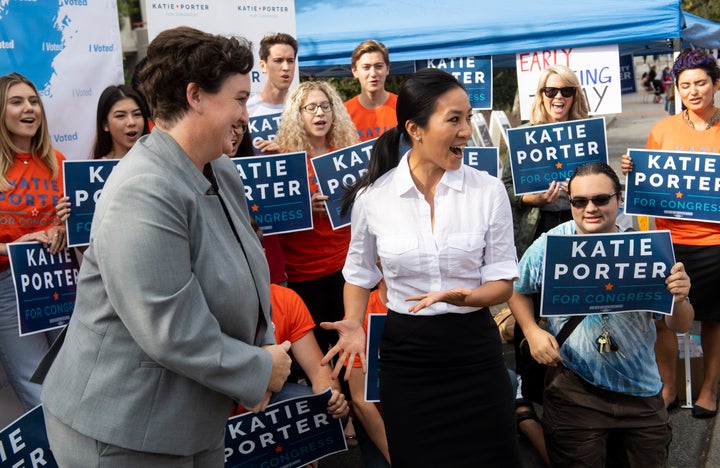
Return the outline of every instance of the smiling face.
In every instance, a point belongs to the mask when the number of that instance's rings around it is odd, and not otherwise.
[[[389,72],[389,67],[385,62],[383,55],[379,52],[369,52],[362,55],[358,60],[352,70],[353,76],[358,79],[360,85],[363,92],[374,93],[384,90],[386,78]]]
[[[125,98],[116,102],[109,111],[105,125],[104,130],[110,133],[112,140],[112,149],[111,156],[116,157],[122,157],[142,135],[144,130],[144,119],[139,105],[133,98]]]
[[[32,139],[36,134],[42,122],[42,108],[39,97],[31,87],[24,83],[19,83],[9,87],[5,107],[5,124],[13,144],[24,151],[29,151],[31,145]]]
[[[570,207],[579,234],[591,234],[616,232],[616,221],[620,204],[620,194],[616,194],[605,206],[597,206],[591,201],[583,208]],[[616,190],[613,180],[605,174],[592,174],[581,176],[577,176],[572,179],[569,189],[570,198],[581,197],[589,200],[596,196],[613,194]]]
[[[408,131],[413,137],[420,137],[420,141],[414,141],[411,158],[417,157],[419,162],[428,161],[445,170],[455,170],[461,167],[463,160],[463,150],[472,134],[470,119],[472,112],[467,93],[460,87],[454,87],[437,98],[435,110],[429,119],[426,128],[421,128],[409,121],[408,126]]]
[[[700,68],[693,68],[681,72],[677,81],[677,88],[680,96],[683,103],[688,109],[696,114],[702,114],[705,110],[713,107],[713,98],[718,89],[718,82],[713,83],[711,78],[706,71]]]
[[[323,91],[316,89],[311,89],[302,104],[300,111],[302,115],[304,129],[311,141],[316,140],[324,140],[332,127],[334,117],[332,109],[328,111],[324,111],[320,106],[330,104],[330,100]],[[317,106],[314,112],[306,111],[305,107],[313,104]]]
[[[218,156],[222,153],[227,154],[232,154],[233,146],[237,141],[238,135],[242,133],[242,126],[247,124],[249,120],[246,105],[250,92],[250,79],[248,74],[233,74],[226,79],[217,93],[208,93],[203,91],[203,112],[208,128],[207,142],[217,141],[220,146],[215,152]]]
[[[564,122],[568,120],[574,97],[563,97],[561,92],[558,92],[553,98],[549,98],[543,94],[543,104],[552,122]],[[561,88],[570,86],[559,74],[552,73],[548,77],[544,86],[547,87]]]
[[[279,90],[288,90],[290,87],[294,78],[296,58],[294,49],[290,45],[284,44],[276,44],[269,48],[269,54],[267,60],[260,60],[260,66],[261,70],[266,73],[267,84]]]

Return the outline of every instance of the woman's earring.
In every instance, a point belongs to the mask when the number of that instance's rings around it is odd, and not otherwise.
[[[415,136],[415,140],[419,142],[422,142],[422,140],[421,136]]]

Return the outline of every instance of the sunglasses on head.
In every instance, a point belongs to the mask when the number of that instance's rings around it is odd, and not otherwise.
[[[554,98],[559,91],[563,97],[567,98],[575,96],[577,89],[574,87],[564,87],[560,88],[554,87],[545,87],[541,89],[547,98]]]
[[[570,203],[574,208],[583,209],[587,206],[590,201],[597,207],[604,206],[608,204],[619,192],[614,192],[616,193],[599,195],[590,198],[582,197],[576,197],[569,199]]]

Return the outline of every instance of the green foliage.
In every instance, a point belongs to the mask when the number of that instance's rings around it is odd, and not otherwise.
[[[118,15],[121,29],[123,27],[122,18],[127,17],[131,19],[131,24],[134,19],[139,18],[141,12],[140,7],[139,0],[117,0]]]
[[[681,6],[683,10],[709,20],[717,22],[720,22],[720,3],[716,0],[681,0]]]

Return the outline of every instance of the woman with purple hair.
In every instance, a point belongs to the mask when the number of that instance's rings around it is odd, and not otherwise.
[[[705,222],[676,219],[657,218],[655,222],[656,228],[670,230],[677,260],[683,262],[692,281],[689,298],[692,302],[695,310],[695,319],[702,322],[701,339],[704,357],[704,381],[691,414],[697,418],[709,418],[717,415],[717,396],[720,377],[720,275],[720,223]],[[720,109],[714,105],[714,96],[720,85],[720,70],[715,57],[701,50],[686,49],[677,58],[672,69],[678,94],[686,109],[676,115],[670,116],[654,125],[650,133],[646,147],[650,149],[674,151],[720,153]],[[661,321],[657,321],[656,358],[663,383],[662,393],[666,404],[669,408],[677,406],[676,372],[677,340],[674,332],[668,329]],[[625,175],[632,170],[632,160],[628,155],[622,155],[622,170]]]

